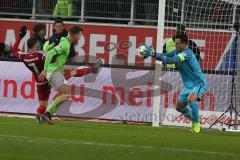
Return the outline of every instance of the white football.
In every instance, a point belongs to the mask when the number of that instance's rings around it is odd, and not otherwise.
[[[147,50],[148,50],[147,47],[143,44],[139,46],[137,50],[137,55],[142,58],[147,58],[148,57]]]

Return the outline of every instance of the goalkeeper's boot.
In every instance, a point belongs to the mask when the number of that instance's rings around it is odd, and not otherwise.
[[[46,112],[41,116],[44,121],[51,125],[53,124],[52,117],[51,113],[50,112]]]
[[[97,74],[99,72],[99,68],[102,67],[103,63],[101,59],[97,59],[95,64],[92,66],[93,72],[95,74]]]
[[[193,123],[193,132],[195,133],[199,133],[201,129],[201,125],[200,122],[196,122],[198,123]]]

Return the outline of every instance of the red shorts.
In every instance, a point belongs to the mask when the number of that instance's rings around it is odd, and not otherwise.
[[[50,92],[51,94],[51,89],[48,84],[49,83],[45,83],[43,84],[37,84],[37,92],[39,101],[48,101],[49,100]]]

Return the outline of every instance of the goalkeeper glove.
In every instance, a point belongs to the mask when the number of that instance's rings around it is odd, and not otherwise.
[[[27,31],[27,27],[26,26],[22,26],[19,33],[19,36],[21,39],[26,35]]]
[[[140,58],[141,57],[145,59],[149,57],[149,56],[153,56],[151,57],[155,56],[155,52],[153,47],[152,46],[152,45],[141,44],[138,48],[137,50],[137,54]]]

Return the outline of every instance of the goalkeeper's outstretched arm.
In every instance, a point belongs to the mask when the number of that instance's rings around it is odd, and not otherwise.
[[[178,64],[186,60],[187,56],[186,53],[178,53],[178,55],[176,50],[172,51],[174,52],[168,53],[163,53],[163,54],[155,52],[152,46],[147,46],[149,45],[142,44],[137,50],[137,55],[145,59],[146,58],[150,57],[148,56],[155,58],[155,59],[163,62],[163,63],[170,64]]]
[[[154,58],[157,60],[164,62],[162,63],[171,64],[178,64],[184,61],[185,61],[186,58],[184,54],[182,53],[172,56],[174,54],[173,52],[171,53],[162,53],[164,54],[159,53],[155,53],[153,57]]]

